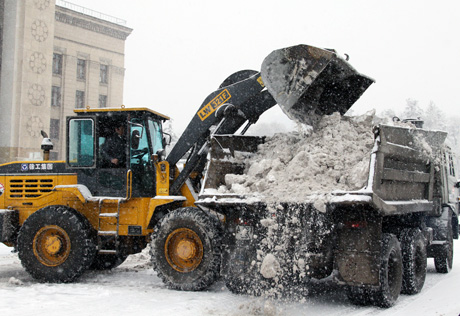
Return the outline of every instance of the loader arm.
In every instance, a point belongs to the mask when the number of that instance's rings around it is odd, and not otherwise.
[[[194,171],[200,173],[204,167],[204,163],[207,153],[206,146],[208,137],[211,133],[211,126],[215,134],[235,134],[245,123],[252,124],[256,122],[262,113],[274,106],[276,102],[268,91],[264,90],[264,85],[261,79],[261,73],[254,71],[243,71],[239,74],[252,74],[250,77],[222,87],[209,95],[196,113],[172,150],[166,159],[172,170],[179,160],[192,148],[185,167],[175,179],[170,189],[171,194],[177,194],[184,183]]]

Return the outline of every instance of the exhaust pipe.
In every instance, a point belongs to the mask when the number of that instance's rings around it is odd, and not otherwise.
[[[48,136],[47,133],[42,130],[41,129],[41,134],[43,138],[41,145],[41,149],[43,150],[43,160],[45,161],[49,161],[50,159],[50,152],[53,148],[54,146],[51,140]]]

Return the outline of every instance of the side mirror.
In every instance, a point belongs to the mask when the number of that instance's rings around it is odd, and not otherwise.
[[[163,133],[163,147],[165,147],[169,145],[170,145],[171,141],[172,141],[172,137],[171,135],[167,133]]]
[[[460,180],[457,180],[457,181],[454,185],[455,188],[460,188]]]

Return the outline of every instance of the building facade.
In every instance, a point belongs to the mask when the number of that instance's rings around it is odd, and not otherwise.
[[[124,21],[60,0],[21,0],[0,0],[0,57],[0,163],[18,160],[42,160],[41,145],[41,130],[45,131],[53,141],[54,149],[51,153],[51,159],[64,159],[65,151],[65,129],[66,116],[73,115],[74,108],[97,107],[120,107],[123,101],[124,59],[125,42],[132,30],[124,25]]]

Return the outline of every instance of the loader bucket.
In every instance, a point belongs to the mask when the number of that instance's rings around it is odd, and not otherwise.
[[[324,115],[328,115],[337,112],[344,114],[359,98],[374,80],[358,73],[349,63],[332,51],[305,45],[299,45],[274,51],[263,60],[261,72],[262,79],[268,90],[283,110],[291,119],[312,125]]]

